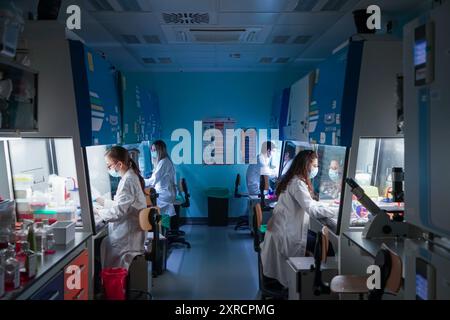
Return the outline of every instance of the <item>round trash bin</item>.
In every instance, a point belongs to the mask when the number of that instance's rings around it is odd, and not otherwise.
[[[206,190],[206,194],[208,198],[208,226],[228,226],[228,211],[229,203],[228,205],[229,195],[229,190],[226,188],[218,188],[214,187]]]

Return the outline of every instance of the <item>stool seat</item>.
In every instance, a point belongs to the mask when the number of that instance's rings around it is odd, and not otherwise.
[[[330,285],[330,288],[332,292],[344,294],[361,294],[368,293],[367,282],[368,276],[344,275],[338,275],[333,278]]]

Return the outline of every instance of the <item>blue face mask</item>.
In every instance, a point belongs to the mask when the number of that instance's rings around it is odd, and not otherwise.
[[[318,172],[318,167],[313,167],[310,172],[310,179],[314,179],[317,176]]]
[[[339,174],[338,170],[333,169],[329,169],[329,176],[330,180],[334,181],[332,182],[337,182],[339,179]]]
[[[154,159],[156,159],[158,155],[157,152],[158,151],[151,151],[151,157]]]

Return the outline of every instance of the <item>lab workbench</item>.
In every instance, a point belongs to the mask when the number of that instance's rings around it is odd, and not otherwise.
[[[20,300],[33,299],[60,300],[68,298],[66,287],[64,280],[65,275],[63,273],[67,266],[77,260],[83,255],[83,262],[80,266],[83,274],[85,272],[84,282],[81,289],[78,289],[79,292],[71,297],[73,299],[82,297],[86,299],[89,295],[89,285],[88,281],[90,269],[89,262],[90,242],[91,234],[84,232],[76,232],[74,240],[66,245],[55,245],[55,254],[49,254],[38,258],[38,271],[35,277],[27,282],[21,285],[21,287],[15,290],[7,292],[0,300]],[[56,282],[53,280],[60,280],[57,285],[53,286],[48,296],[44,297],[43,292],[50,282]]]

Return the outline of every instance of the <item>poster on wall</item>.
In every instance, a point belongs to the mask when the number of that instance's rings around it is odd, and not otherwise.
[[[112,65],[101,56],[90,51],[89,49],[85,48],[85,62],[87,77],[89,88],[89,98],[91,113],[91,121],[92,139],[91,144],[95,145],[104,144],[116,144],[121,142],[121,120],[120,115],[117,76],[115,72],[112,72]]]
[[[226,164],[225,152],[226,144],[226,129],[234,129],[235,125],[235,120],[231,118],[211,118],[209,119],[204,119],[202,122],[203,142],[203,146],[202,150],[203,154],[203,164],[208,165],[221,165]]]

